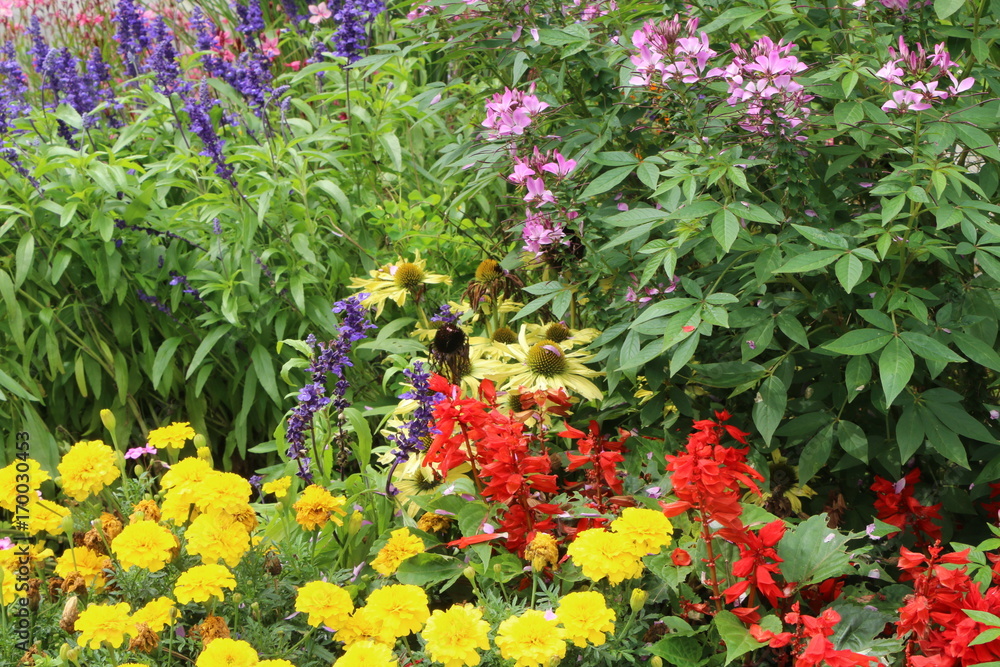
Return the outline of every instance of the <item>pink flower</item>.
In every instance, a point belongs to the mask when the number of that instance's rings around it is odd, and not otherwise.
[[[918,111],[930,109],[931,105],[923,101],[924,98],[919,94],[911,90],[904,89],[893,92],[892,99],[888,101],[881,107],[883,111],[896,110],[901,112],[912,111]]]
[[[158,451],[156,447],[147,444],[147,446],[132,448],[127,451],[124,456],[125,459],[137,459],[146,454],[155,455]]]
[[[513,173],[507,178],[511,182],[520,185],[524,183],[527,178],[535,175],[536,172],[525,162],[516,159]]]
[[[553,156],[556,162],[548,162],[541,167],[542,171],[551,173],[561,178],[566,176],[574,170],[577,163],[574,159],[567,160],[560,152],[555,151]]]
[[[261,41],[261,48],[264,55],[272,60],[276,57],[280,55],[279,41],[280,31],[278,31],[273,38],[264,36]]]
[[[332,18],[332,12],[328,7],[326,2],[323,2],[318,5],[309,5],[308,8],[312,15],[309,19],[309,22],[313,24],[318,24],[324,20]]]
[[[546,188],[542,178],[532,178],[528,177],[525,181],[528,193],[523,199],[527,202],[538,202],[542,203],[547,202],[555,204],[556,200],[552,192]]]

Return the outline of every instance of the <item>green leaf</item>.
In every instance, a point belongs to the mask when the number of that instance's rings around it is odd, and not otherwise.
[[[820,514],[811,517],[803,523],[788,529],[777,547],[778,554],[785,561],[779,565],[784,579],[789,582],[796,582],[799,588],[843,575],[855,573],[854,568],[850,565],[851,555],[845,545],[850,537],[828,527],[826,515]]]
[[[660,174],[659,168],[654,164],[649,162],[642,162],[637,169],[637,177],[642,183],[651,189],[655,190],[658,184],[658,181]]]
[[[873,329],[862,329],[848,332],[839,338],[823,345],[824,349],[837,354],[856,355],[871,354],[885,347],[892,338],[891,334],[881,330]]]
[[[453,557],[424,552],[408,558],[401,563],[395,574],[396,579],[402,584],[418,586],[425,586],[447,581],[461,575],[467,565],[464,561]]]
[[[892,338],[884,348],[879,356],[878,364],[881,383],[885,394],[887,405],[891,405],[893,401],[905,387],[909,381],[914,371],[914,360],[910,351],[899,338]]]
[[[801,452],[798,465],[799,479],[799,484],[807,484],[822,467],[827,463],[832,449],[834,424],[832,423],[826,426],[804,446]]]
[[[960,404],[948,403],[940,400],[936,400],[928,395],[939,392],[939,390],[931,390],[923,394],[926,406],[942,424],[959,435],[987,443],[993,444],[998,443],[996,439],[983,424],[968,414]]]
[[[1000,617],[988,612],[970,609],[963,609],[963,610],[967,616],[980,623],[991,626],[1000,627]]]
[[[610,151],[606,152],[599,152],[590,157],[590,161],[597,164],[605,166],[613,166],[635,165],[639,163],[639,159],[631,153],[620,151]]]
[[[35,240],[32,234],[28,233],[20,237],[16,251],[15,262],[14,289],[20,288],[27,276],[32,264],[34,254]]]
[[[372,440],[372,433],[369,423],[358,409],[351,407],[344,409],[343,414],[354,431],[357,441],[351,449],[358,464],[361,471],[364,472],[370,463]]]
[[[999,637],[1000,637],[1000,628],[990,628],[985,630],[975,637],[969,644],[969,646],[973,646],[993,641]],[[994,664],[1000,664],[999,662]]]
[[[178,346],[183,340],[179,337],[171,337],[164,341],[157,351],[153,363],[151,375],[151,381],[154,388],[160,389],[159,384]]]
[[[678,634],[671,634],[649,647],[651,652],[676,667],[694,667],[704,662],[702,644],[695,637]],[[732,613],[725,611],[721,613]]]
[[[843,420],[838,423],[837,430],[838,441],[842,449],[848,454],[866,463],[868,462],[868,440],[863,430],[857,425],[849,421]]]
[[[833,250],[819,250],[805,252],[791,258],[775,271],[775,273],[804,273],[822,268],[833,262],[835,259],[843,254],[841,251]]]
[[[944,20],[959,10],[964,4],[965,0],[934,0],[934,9],[939,19]]]
[[[731,612],[727,610],[722,610],[716,614],[714,621],[715,626],[721,638],[726,645],[726,655],[725,664],[728,665],[738,658],[749,652],[765,645],[752,637],[743,622]]]
[[[398,137],[392,131],[379,136],[379,141],[385,149],[391,160],[394,169],[397,173],[402,170],[402,151]]]
[[[525,305],[510,321],[515,321],[533,313],[545,306],[554,298],[554,293],[545,295],[533,300]]]
[[[900,461],[906,462],[917,452],[924,441],[925,435],[923,426],[915,408],[911,406],[904,410],[896,425],[896,438],[900,456]]]
[[[712,233],[724,252],[728,252],[738,236],[740,228],[739,222],[736,216],[727,209],[724,209],[717,212],[712,220],[711,227]]]
[[[847,293],[851,292],[861,279],[863,274],[863,263],[854,255],[849,253],[840,258],[835,265],[835,273],[839,281]]]
[[[787,336],[791,340],[806,349],[810,348],[807,331],[796,317],[786,310],[781,312],[777,318],[777,323],[779,330]]]
[[[975,152],[996,161],[1000,161],[1000,150],[998,150],[996,142],[984,131],[972,126],[960,123],[954,123],[953,127],[960,136],[962,143]],[[937,0],[936,4],[942,1],[950,1],[948,0]],[[949,0],[952,2],[957,2],[960,0]]]
[[[900,333],[900,336],[910,350],[925,359],[944,362],[955,362],[960,363],[965,362],[965,359],[953,352],[946,346],[938,341],[926,335],[914,332],[907,331]]]
[[[762,383],[752,411],[753,420],[766,444],[770,445],[774,434],[784,414],[787,404],[787,388],[782,380],[776,375],[772,375]]]
[[[793,224],[792,227],[813,244],[826,248],[844,250],[848,250],[848,244],[846,240],[843,236],[812,227],[797,224]]]
[[[861,103],[856,101],[839,102],[834,108],[834,119],[837,125],[838,130],[846,129],[846,126],[855,126],[864,119],[864,112]]]
[[[854,356],[849,360],[845,369],[845,385],[848,392],[848,401],[850,402],[860,394],[867,386],[871,380],[872,374],[871,366],[866,356],[863,355]]]
[[[930,446],[941,455],[966,469],[970,469],[965,448],[958,435],[941,423],[933,413],[923,406],[918,406],[917,411],[925,432],[926,439]]]
[[[278,391],[274,368],[271,358],[267,351],[260,343],[256,344],[251,353],[251,361],[254,367],[255,372],[261,385],[270,398],[274,401],[276,405],[281,405],[282,399]]]
[[[954,339],[959,349],[974,362],[1000,373],[1000,354],[991,346],[985,342],[971,335],[959,332],[953,332],[951,335]]]
[[[631,174],[635,169],[635,165],[628,165],[611,169],[598,175],[587,187],[580,196],[581,199],[586,199],[603,193],[615,187]]]

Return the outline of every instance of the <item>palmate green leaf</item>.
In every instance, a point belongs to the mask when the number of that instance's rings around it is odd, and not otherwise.
[[[772,375],[762,383],[752,411],[752,418],[766,444],[770,445],[775,431],[784,415],[787,404],[787,388],[782,380],[776,375]]]
[[[766,645],[754,639],[750,634],[745,624],[731,612],[726,609],[717,613],[713,622],[726,646],[726,657],[725,664],[728,665],[738,658],[751,651]]]
[[[820,250],[816,251],[808,251],[795,256],[786,261],[783,265],[776,270],[775,273],[803,273],[820,269],[832,263],[835,259],[843,254],[843,251],[833,250]]]
[[[839,338],[823,345],[822,348],[837,354],[852,355],[861,355],[874,353],[886,346],[892,338],[892,334],[885,331],[874,329],[861,329],[848,332]]]
[[[891,405],[893,401],[905,387],[912,376],[914,369],[914,361],[912,353],[899,338],[892,338],[882,350],[878,361],[880,378],[886,400],[886,405]]]
[[[827,526],[828,517],[824,514],[813,516],[797,526],[788,528],[777,547],[778,554],[783,559],[780,568],[785,581],[796,582],[798,588],[839,576],[854,573],[854,568],[850,565],[851,555],[846,546],[849,536]]]

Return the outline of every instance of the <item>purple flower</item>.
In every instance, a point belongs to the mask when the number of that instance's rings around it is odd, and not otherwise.
[[[462,311],[455,312],[453,313],[449,304],[444,304],[439,307],[438,312],[431,316],[430,320],[433,322],[456,324],[463,313]]]
[[[151,44],[139,10],[133,0],[119,0],[115,21],[118,25],[115,37],[119,44],[118,50],[126,65],[127,70],[130,76],[137,76],[139,72],[139,62],[141,55]]]
[[[756,345],[755,341],[751,340],[747,340],[746,343],[748,347],[751,351],[756,349]]]
[[[991,420],[996,420],[1000,419],[1000,411],[999,411],[995,409],[989,411],[989,416]]]
[[[299,402],[288,419],[285,438],[289,445],[287,455],[298,462],[299,470],[296,474],[307,481],[311,481],[310,460],[306,455],[305,435],[312,427],[313,415],[331,403],[339,413],[350,405],[345,396],[350,385],[345,376],[346,367],[352,366],[349,356],[354,343],[367,337],[367,331],[376,327],[368,320],[369,312],[361,303],[368,294],[360,293],[335,304],[332,311],[343,314],[342,323],[338,330],[340,335],[336,340],[326,344],[318,344],[319,351],[308,370],[312,375],[312,382],[304,386],[297,397]],[[332,398],[325,395],[327,379],[331,375],[338,378],[332,393]],[[310,337],[306,342],[311,346],[316,345],[315,337]]]
[[[185,108],[190,120],[190,130],[200,138],[204,147],[201,155],[209,157],[216,166],[215,171],[217,175],[228,180],[233,187],[238,187],[233,177],[233,168],[227,164],[222,150],[225,143],[218,135],[209,113],[217,102],[209,97],[206,86],[201,86],[197,95],[191,94],[185,100]]]
[[[399,398],[416,400],[418,404],[410,420],[393,439],[397,446],[392,451],[396,458],[388,477],[390,481],[397,465],[407,461],[412,454],[425,450],[429,439],[437,430],[432,428],[434,405],[443,398],[441,394],[430,389],[430,373],[424,371],[423,362],[416,361],[412,370],[402,371],[412,384],[412,389],[399,395]]]
[[[168,95],[178,87],[178,81],[180,74],[173,34],[167,27],[162,17],[157,17],[152,26],[151,37],[153,44],[147,64],[149,70],[154,73],[154,86],[159,92]],[[187,86],[182,84],[181,89]]]

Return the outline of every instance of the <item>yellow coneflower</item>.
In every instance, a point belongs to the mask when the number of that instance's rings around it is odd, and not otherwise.
[[[527,342],[536,343],[546,339],[559,344],[564,350],[589,344],[601,334],[599,330],[592,328],[578,329],[571,329],[563,322],[556,322],[548,324],[526,324]]]
[[[412,262],[400,258],[396,263],[388,264],[370,272],[370,279],[352,277],[349,287],[369,295],[361,302],[366,306],[376,308],[376,317],[381,316],[386,300],[391,300],[401,307],[409,294],[419,294],[426,284],[451,284],[451,278],[445,275],[429,273],[425,269],[426,261],[421,258],[418,252]]]
[[[522,326],[517,343],[506,346],[513,358],[513,363],[502,361],[484,362],[483,366],[488,375],[502,376],[506,379],[501,389],[516,389],[521,386],[533,391],[563,388],[569,393],[575,393],[587,399],[600,400],[603,396],[602,391],[587,378],[604,375],[604,373],[587,368],[584,363],[592,359],[593,355],[565,349],[559,344],[548,339],[532,344],[527,340],[526,327]]]

